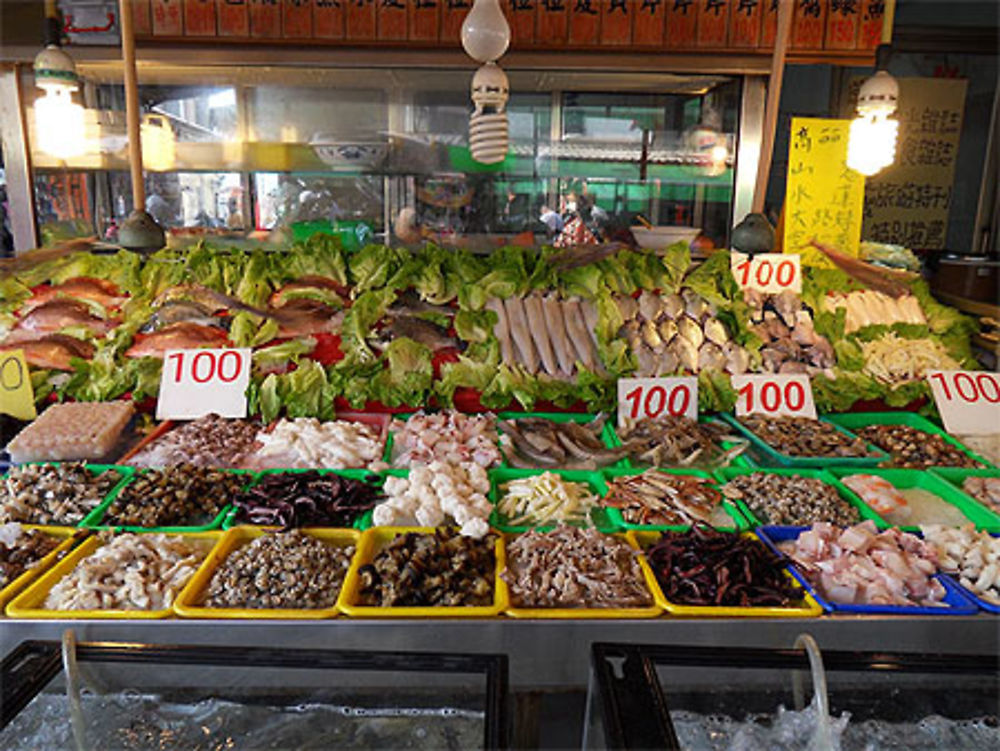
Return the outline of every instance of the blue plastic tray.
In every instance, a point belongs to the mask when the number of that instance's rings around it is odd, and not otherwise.
[[[840,613],[896,615],[970,615],[978,612],[977,603],[958,585],[948,576],[940,573],[935,576],[945,588],[947,594],[942,601],[947,607],[900,606],[884,605],[852,605],[831,603],[821,596],[798,569],[791,558],[777,548],[777,543],[795,539],[810,527],[789,527],[767,526],[758,529],[757,534],[769,547],[788,562],[789,571],[813,596],[816,600],[827,612]]]

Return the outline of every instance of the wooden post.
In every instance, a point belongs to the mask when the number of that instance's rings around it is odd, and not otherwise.
[[[761,148],[752,208],[753,213],[763,213],[767,186],[769,178],[777,123],[785,60],[793,13],[793,0],[779,0],[777,30],[768,83]]]
[[[128,145],[133,201],[133,209],[137,211],[145,211],[145,197],[141,145],[140,113],[135,56],[133,9],[131,0],[119,0],[119,9],[121,25],[121,41],[123,61]]]

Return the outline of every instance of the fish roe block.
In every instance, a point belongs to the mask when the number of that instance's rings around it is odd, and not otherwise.
[[[114,447],[119,437],[134,413],[133,403],[124,401],[102,403],[69,403],[52,405],[8,444],[7,448],[13,462],[96,459],[106,456]]]

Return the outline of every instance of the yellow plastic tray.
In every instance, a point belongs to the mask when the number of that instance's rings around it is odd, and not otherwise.
[[[319,609],[271,608],[214,608],[198,604],[217,570],[230,553],[257,538],[280,529],[279,527],[238,526],[226,531],[220,541],[208,556],[174,602],[174,610],[180,617],[202,619],[278,619],[291,620],[332,618],[338,615],[340,600],[343,596],[344,584],[336,602],[331,607]],[[337,547],[354,546],[356,556],[361,534],[353,529],[305,528],[301,530],[313,537]]]
[[[173,608],[166,608],[152,611],[115,609],[103,610],[48,610],[43,607],[46,597],[53,586],[72,571],[80,561],[93,553],[105,543],[98,537],[90,537],[59,563],[48,571],[12,601],[7,608],[7,615],[11,617],[31,619],[114,619],[147,620],[170,618],[173,614]],[[203,541],[206,554],[218,541],[223,533],[217,532],[198,532],[168,536],[180,536],[190,541]]]
[[[502,536],[498,535],[495,546],[495,556],[496,568],[494,588],[494,604],[489,606],[442,606],[428,607],[388,606],[371,606],[358,604],[360,584],[359,569],[372,561],[381,550],[398,535],[413,532],[431,535],[436,529],[429,527],[374,527],[363,532],[358,551],[341,593],[341,610],[353,617],[388,618],[491,617],[502,613],[508,605],[508,593],[506,584],[499,575],[505,566],[505,556]]]
[[[654,618],[662,614],[663,608],[655,593],[658,589],[653,573],[644,557],[640,556],[638,560],[646,585],[653,599],[653,604],[645,607],[621,608],[521,608],[510,606],[505,611],[511,618],[526,619],[621,619]],[[639,550],[637,542],[624,534],[611,535],[625,540],[632,548]],[[508,535],[507,539],[513,539],[519,535]]]
[[[60,538],[62,541],[58,546],[0,590],[0,614],[9,602],[61,558],[77,543],[89,535],[89,531],[65,526],[49,526],[22,524],[23,529],[40,531],[49,536]]]
[[[752,607],[696,606],[676,604],[666,599],[660,586],[650,567],[651,577],[650,585],[657,603],[671,615],[686,617],[762,617],[803,618],[820,616],[824,612],[822,608],[809,592],[802,588],[798,582],[786,569],[783,573],[803,591],[803,605],[788,607]],[[661,532],[652,532],[629,531],[626,535],[643,551],[661,538]],[[743,536],[759,540],[754,534],[746,532]],[[642,560],[645,562],[645,552]]]

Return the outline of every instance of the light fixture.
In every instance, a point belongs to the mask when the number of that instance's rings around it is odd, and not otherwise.
[[[496,164],[503,161],[508,151],[509,130],[506,106],[509,96],[509,85],[507,77],[496,62],[507,50],[510,40],[510,28],[497,0],[475,0],[474,5],[464,20],[461,31],[462,44],[468,55],[478,62],[483,64],[473,77],[471,89],[474,111],[470,117],[469,146],[472,157],[478,162],[485,164]]]
[[[143,118],[140,129],[142,149],[142,158],[144,166],[153,171],[165,171],[174,167],[176,152],[176,139],[170,123],[166,116],[152,112]]]
[[[86,149],[83,107],[73,101],[72,95],[79,87],[79,80],[73,58],[60,47],[60,25],[56,3],[52,0],[46,0],[46,9],[44,47],[35,58],[33,67],[36,86],[44,90],[44,95],[36,99],[34,104],[35,134],[39,150],[64,160],[81,155]]]
[[[848,167],[866,176],[871,176],[894,162],[899,123],[893,116],[898,107],[899,88],[896,79],[887,72],[889,45],[880,45],[876,53],[877,63],[877,72],[863,83],[859,91],[857,105],[857,118],[851,122],[846,163]]]

